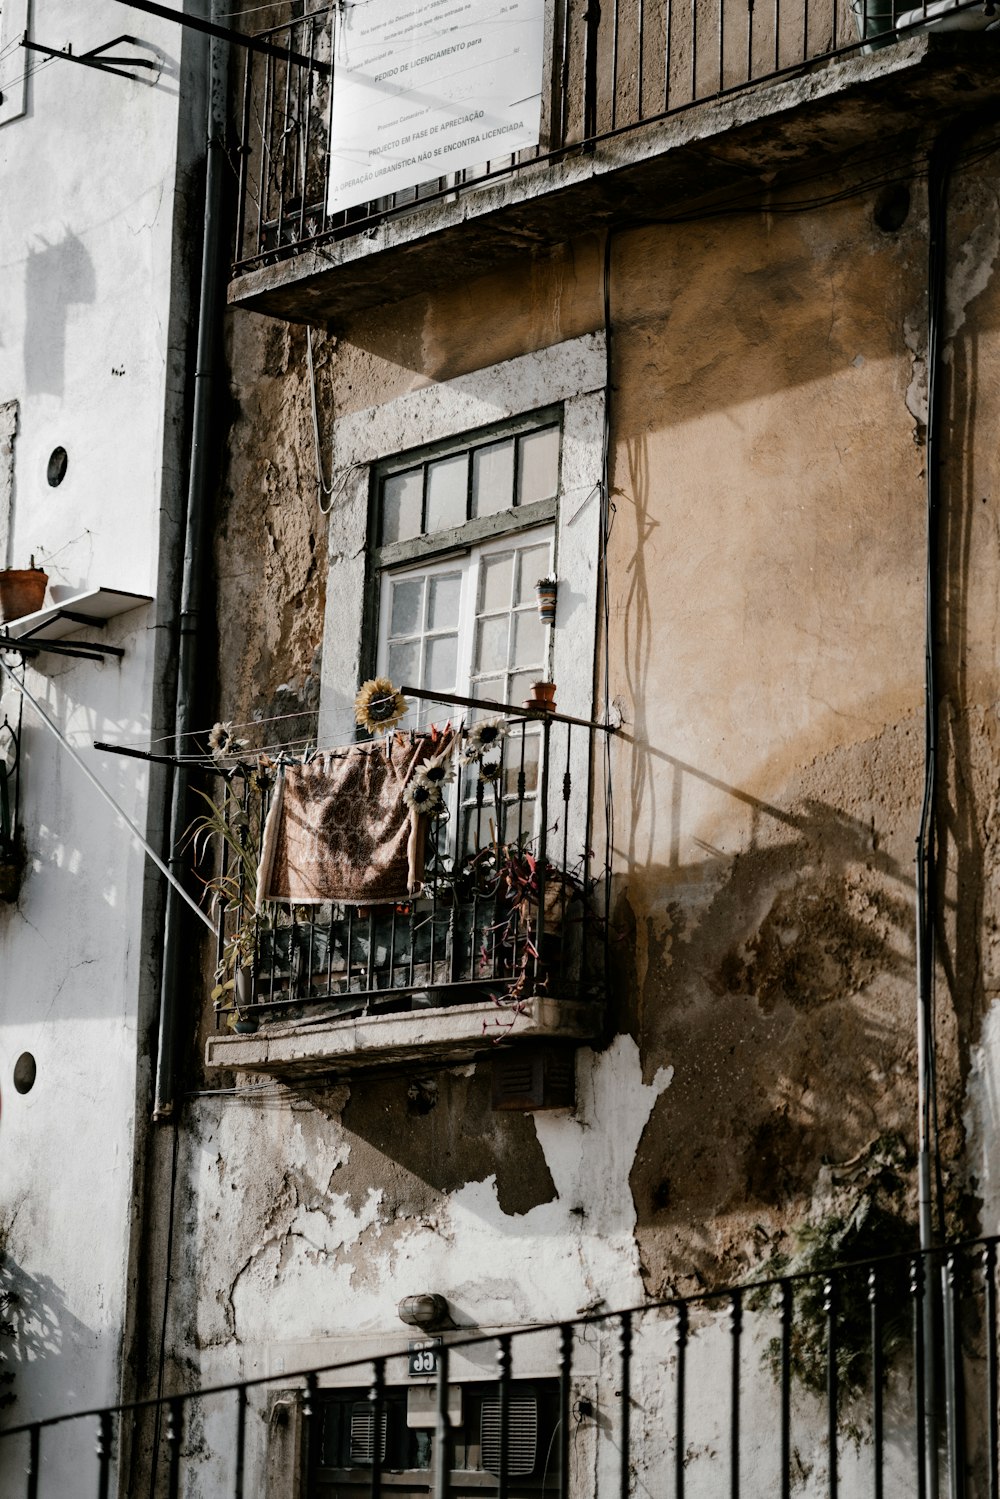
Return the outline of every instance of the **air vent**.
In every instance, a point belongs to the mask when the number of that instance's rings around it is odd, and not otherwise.
[[[536,1397],[512,1396],[508,1402],[508,1431],[507,1452],[509,1477],[524,1477],[533,1473],[537,1462],[538,1410]],[[483,1402],[481,1420],[481,1458],[483,1470],[495,1474],[500,1474],[500,1407],[498,1398]]]
[[[354,1402],[351,1408],[350,1441],[350,1466],[369,1466],[373,1463],[374,1449],[374,1413],[370,1402]],[[380,1461],[384,1462],[386,1453],[387,1412],[384,1408],[381,1414],[381,1446]]]
[[[573,1107],[575,1100],[574,1052],[567,1048],[535,1048],[519,1047],[516,1051],[495,1057],[492,1064],[493,1082],[492,1106],[495,1111],[525,1111]]]

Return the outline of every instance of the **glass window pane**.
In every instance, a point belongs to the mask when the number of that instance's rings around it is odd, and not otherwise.
[[[512,438],[476,450],[473,455],[472,502],[472,516],[477,517],[496,513],[514,506],[513,482],[514,478],[514,442]]]
[[[533,669],[514,674],[510,680],[508,701],[514,705],[522,705],[531,695],[531,687],[534,682],[540,680],[538,667]]]
[[[481,679],[472,684],[470,696],[496,703],[505,703],[505,678],[495,676]],[[469,718],[470,722],[489,715],[492,710],[477,710],[470,711]]]
[[[423,579],[419,578],[391,583],[391,604],[390,635],[395,636],[406,636],[415,634],[420,631],[422,620],[422,605]]]
[[[551,573],[551,549],[548,544],[522,549],[518,555],[519,575],[515,603],[520,604],[537,604],[535,586],[537,581]]]
[[[523,734],[523,767],[525,796],[537,791],[539,777],[540,735],[537,729],[527,727]],[[504,758],[504,772],[502,780],[503,795],[516,796],[518,792],[518,782],[522,769],[522,747],[521,736],[511,734]]]
[[[462,573],[453,573],[429,578],[428,630],[454,629],[458,627],[461,596]]]
[[[419,641],[394,642],[389,645],[387,667],[388,676],[397,688],[405,684],[417,686],[423,685],[418,681],[419,663]]]
[[[457,662],[457,635],[445,635],[428,639],[426,647],[424,686],[432,690],[451,692],[455,691],[455,678]]]
[[[513,557],[511,553],[499,556],[488,557],[483,560],[480,576],[480,592],[479,613],[485,613],[511,609],[511,582]]]
[[[536,608],[533,608],[515,613],[514,621],[512,665],[523,668],[536,663],[541,670],[545,652],[545,628],[540,619]]]
[[[410,539],[420,534],[421,524],[422,470],[418,468],[391,476],[384,481],[382,491],[382,515],[381,544]]]
[[[468,454],[461,454],[455,457],[437,461],[428,465],[428,479],[426,529],[428,533],[462,525],[466,522]]]
[[[559,427],[551,427],[538,432],[525,435],[519,439],[519,503],[523,505],[554,497],[558,489]]]
[[[506,666],[507,660],[509,625],[509,616],[504,616],[480,620],[477,629],[475,653],[473,664],[474,673],[493,672]]]

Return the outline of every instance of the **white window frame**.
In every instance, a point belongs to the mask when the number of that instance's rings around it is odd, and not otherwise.
[[[333,436],[337,497],[328,522],[329,557],[318,737],[324,747],[352,740],[353,705],[366,657],[363,622],[370,617],[368,576],[370,505],[374,466],[399,455],[443,441],[474,440],[483,429],[557,405],[562,409],[561,481],[555,520],[555,551],[559,588],[556,624],[552,632],[551,665],[560,710],[581,718],[593,718],[601,507],[600,500],[606,372],[604,332],[596,332],[447,381],[430,385],[386,403],[346,415],[335,424]]]
[[[0,126],[23,116],[27,107],[27,78],[31,70],[29,60],[31,55],[25,49],[13,49],[13,43],[28,33],[29,15],[29,0],[3,0],[0,4],[0,52],[7,52],[0,66]]]
[[[416,559],[409,563],[383,567],[380,571],[377,652],[377,673],[386,674],[389,634],[390,587],[393,581],[459,572],[462,576],[457,645],[456,681],[452,690],[458,694],[476,696],[473,672],[478,604],[479,567],[482,560],[509,552],[517,548],[548,544],[551,553],[556,539],[552,523],[541,522],[538,526],[503,534],[488,541],[475,542],[461,552]],[[554,628],[546,625],[543,661],[539,668],[540,675],[545,676],[551,668]]]

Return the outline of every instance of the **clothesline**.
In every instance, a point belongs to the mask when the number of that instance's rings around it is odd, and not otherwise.
[[[249,757],[278,755],[282,752],[306,751],[314,746],[314,739],[310,736],[290,740],[278,741],[260,746],[247,745],[235,753],[214,757],[208,751],[169,757],[177,763],[195,765],[216,764],[222,766],[239,763]],[[398,726],[401,732],[422,732],[440,722],[441,716],[440,707],[429,706],[417,713],[412,723],[404,719]],[[119,741],[110,747],[125,750],[151,748],[156,745],[171,742],[174,736],[165,736],[159,739],[140,741]],[[328,753],[344,747],[348,730],[342,736],[337,729],[338,736],[323,746],[314,747],[314,754]],[[210,730],[194,731],[183,738],[202,734],[207,740]],[[352,713],[349,720],[350,730],[358,727]],[[248,726],[233,724],[233,730]],[[276,718],[260,722],[276,722],[281,720]],[[313,716],[297,714],[288,717]]]
[[[158,745],[175,742],[179,738],[208,738],[216,725],[212,724],[199,729],[188,731],[181,735],[168,734],[152,739],[119,740],[118,744],[123,748],[153,748]],[[236,723],[230,723],[229,727],[235,732],[244,729],[252,729],[278,723],[290,722],[302,718],[313,718],[317,716],[315,710],[306,710]],[[337,716],[332,722],[331,730],[337,734],[347,735],[357,727],[353,709]],[[440,709],[420,707],[417,711],[416,725],[424,726],[440,714]],[[264,753],[283,747],[278,743],[255,748],[253,753]],[[206,756],[198,754],[176,757],[180,759],[202,760]],[[300,739],[291,743],[309,744],[310,739]],[[416,705],[411,704],[411,713]]]

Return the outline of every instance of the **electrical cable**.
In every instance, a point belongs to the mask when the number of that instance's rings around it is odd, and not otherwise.
[[[602,285],[602,301],[605,341],[605,367],[600,492],[601,595],[603,620],[603,672],[602,715],[604,724],[610,723],[610,595],[608,545],[615,508],[610,493],[611,411],[613,395],[613,331],[611,299],[612,248],[614,230],[609,228],[605,237]],[[611,735],[605,734],[603,756],[605,832],[605,893],[604,956],[606,981],[609,961],[611,881],[613,864],[614,814]]]
[[[312,327],[307,325],[306,334],[307,365],[310,389],[310,397],[317,484],[317,503],[322,514],[328,514],[332,507],[334,490],[334,481],[326,482],[323,470],[318,410],[317,389],[312,343]],[[324,496],[331,497],[329,505],[324,506]],[[346,484],[347,474],[342,482]]]

